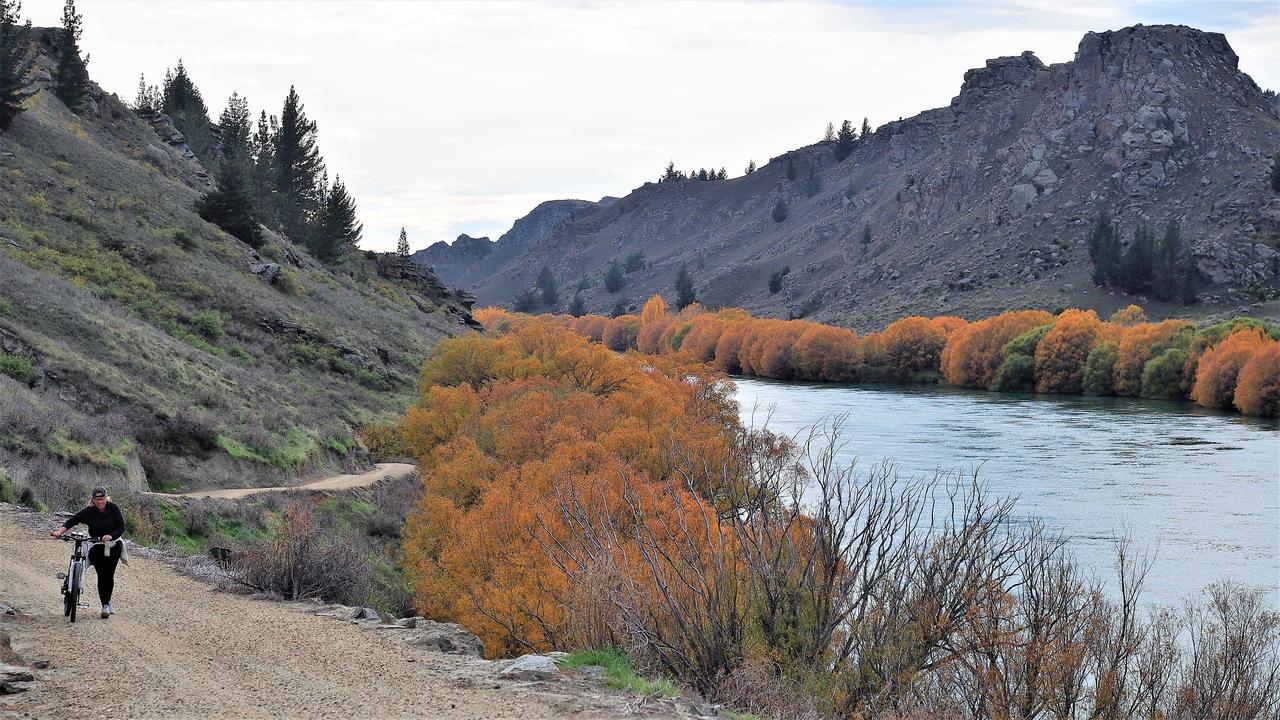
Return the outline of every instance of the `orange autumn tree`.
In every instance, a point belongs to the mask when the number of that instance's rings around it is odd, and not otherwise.
[[[1255,353],[1263,349],[1267,344],[1276,344],[1262,329],[1244,328],[1233,333],[1204,354],[1199,361],[1194,385],[1191,391],[1191,398],[1197,403],[1210,408],[1225,409],[1233,405],[1238,375]]]
[[[1264,417],[1280,417],[1280,342],[1270,342],[1255,350],[1240,370],[1234,394],[1234,404],[1243,414]]]
[[[1166,320],[1159,323],[1143,323],[1124,328],[1117,349],[1117,356],[1112,373],[1115,394],[1123,396],[1141,396],[1142,376],[1146,363],[1170,348],[1185,346],[1189,341],[1195,326],[1184,320]]]
[[[648,354],[658,354],[662,351],[659,342],[661,335],[674,320],[668,313],[668,306],[660,295],[654,295],[644,304],[640,318],[640,328],[636,343],[636,347],[640,352]]]
[[[851,330],[826,325],[809,323],[793,344],[793,354],[796,373],[799,377],[810,380],[837,382],[852,382],[858,380],[858,369],[864,359],[859,339]]]
[[[420,397],[402,420],[402,434],[423,470],[423,494],[406,524],[403,552],[419,610],[431,617],[461,622],[483,638],[489,656],[566,646],[574,641],[573,599],[564,573],[547,550],[568,534],[557,500],[590,482],[607,510],[624,511],[621,486],[624,477],[635,486],[665,482],[682,465],[681,481],[697,485],[701,480],[689,474],[687,458],[697,458],[709,469],[721,464],[737,419],[727,391],[717,376],[677,358],[652,359],[618,355],[550,322],[517,316],[500,320],[508,329],[499,336],[458,338],[440,343],[423,366]],[[697,499],[677,493],[675,502],[651,509],[656,522]]]
[[[1035,375],[1036,391],[1042,393],[1081,394],[1086,359],[1102,334],[1102,323],[1093,310],[1083,311],[1069,308],[1059,315],[1053,327],[1048,331],[1037,345],[1035,353]]]
[[[936,323],[924,317],[912,316],[895,321],[878,334],[885,361],[891,376],[897,380],[905,380],[922,371],[938,371],[942,351],[947,341],[946,323]]]
[[[1023,310],[1006,312],[996,316],[980,320],[953,332],[948,339],[940,359],[941,371],[947,382],[963,387],[986,388],[992,384],[1004,359],[1002,351],[1006,343],[1028,330],[1052,322],[1053,316],[1048,312],[1036,310]]]

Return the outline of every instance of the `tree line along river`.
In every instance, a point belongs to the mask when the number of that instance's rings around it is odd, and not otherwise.
[[[1206,410],[1190,403],[1109,397],[1039,396],[961,390],[942,386],[852,386],[734,378],[743,422],[792,436],[844,415],[842,459],[864,468],[890,460],[902,476],[932,476],[935,471],[974,471],[995,496],[1017,496],[1016,518],[1025,522],[1037,517],[1067,539],[1067,546],[1085,568],[1114,585],[1114,538],[1128,534],[1137,549],[1155,556],[1142,596],[1147,604],[1178,606],[1216,580],[1229,580],[1266,589],[1268,605],[1280,610],[1280,422]]]

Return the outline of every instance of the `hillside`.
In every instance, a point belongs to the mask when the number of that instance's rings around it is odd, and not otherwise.
[[[199,218],[192,205],[208,188],[209,178],[168,118],[157,113],[141,117],[95,84],[86,110],[75,116],[49,91],[58,31],[37,29],[33,41],[37,57],[27,109],[0,140],[0,466],[14,483],[53,505],[82,500],[89,482],[158,489],[279,484],[316,471],[368,465],[353,432],[362,424],[388,420],[401,413],[415,389],[418,364],[436,341],[471,328],[470,297],[449,289],[427,269],[401,266],[386,255],[354,254],[338,265],[322,265],[282,236],[272,234],[259,252]]]
[[[1190,312],[1211,314],[1248,308],[1249,313],[1277,316],[1280,225],[1280,198],[1267,184],[1273,156],[1280,148],[1280,105],[1240,70],[1225,36],[1180,26],[1139,26],[1085,35],[1073,61],[1047,66],[1030,52],[995,59],[969,72],[952,104],[884,125],[860,139],[847,160],[837,162],[827,141],[779,155],[752,174],[728,180],[648,183],[619,200],[545,202],[496,242],[439,244],[417,255],[447,280],[473,290],[481,303],[510,304],[546,264],[558,278],[564,306],[580,282],[588,310],[607,313],[620,299],[631,310],[656,291],[671,296],[678,265],[687,263],[704,304],[742,306],[761,316],[805,316],[867,331],[909,313],[984,315],[1022,306],[1094,308],[1108,312],[1135,300],[1114,289],[1094,289],[1085,239],[1091,224],[1106,210],[1128,234],[1142,221],[1159,234],[1170,220],[1178,221],[1200,274],[1200,304]],[[626,288],[609,294],[600,279],[608,262],[643,251],[649,266],[626,275]],[[1153,316],[1189,313],[1185,309],[1139,297]],[[788,266],[779,292],[769,292],[768,276]],[[780,197],[789,209],[781,223],[770,217]]]

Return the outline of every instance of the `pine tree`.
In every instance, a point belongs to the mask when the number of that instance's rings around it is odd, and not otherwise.
[[[195,207],[199,216],[255,248],[260,248],[264,244],[259,221],[255,215],[253,201],[248,189],[248,181],[243,172],[243,165],[238,162],[225,162],[219,168],[216,188],[197,200]]]
[[[549,267],[544,265],[541,270],[536,280],[535,285],[540,294],[542,304],[546,306],[553,306],[557,305],[560,299],[558,285]]]
[[[162,103],[162,93],[159,88],[146,82],[145,74],[141,72],[133,106],[134,111],[147,114],[160,111]]]
[[[58,65],[54,78],[54,93],[72,112],[79,113],[83,108],[89,92],[89,79],[86,66],[88,58],[81,58],[78,43],[82,34],[82,16],[76,12],[74,0],[65,0],[62,19],[63,30],[58,55]]]
[[[296,89],[291,86],[283,107],[278,126],[272,137],[275,170],[274,185],[281,228],[290,239],[297,241],[305,239],[311,217],[321,210],[318,182],[323,166],[316,143],[316,124],[308,119]]]
[[[1152,274],[1154,255],[1154,240],[1148,227],[1144,224],[1135,229],[1133,238],[1121,261],[1119,275],[1120,284],[1127,292],[1134,293],[1144,292],[1148,289]]]
[[[828,122],[824,132],[823,141],[826,142],[832,142],[836,140],[836,135],[833,123]]]
[[[410,260],[410,250],[406,230],[402,227],[398,238],[396,254],[399,262],[402,267],[407,266]]]
[[[256,131],[251,140],[253,159],[250,184],[256,207],[264,222],[269,223],[274,222],[277,206],[274,183],[276,175],[273,136],[273,129],[276,124],[274,117],[269,120],[266,114],[263,110],[259,118]]]
[[[1104,286],[1113,281],[1119,271],[1121,259],[1121,249],[1118,232],[1112,223],[1108,214],[1104,212],[1100,214],[1086,241],[1090,258],[1094,266],[1091,277],[1095,285]]]
[[[622,289],[625,285],[625,278],[622,266],[615,258],[609,262],[604,281],[606,290],[610,293],[615,293]]]
[[[786,219],[788,215],[788,207],[785,201],[782,197],[779,196],[772,211],[772,218],[775,223],[780,223]]]
[[[864,225],[861,241],[865,251],[867,246],[869,246],[872,240],[872,234],[869,225]]]
[[[242,175],[246,178],[246,186],[253,162],[252,122],[247,100],[233,92],[219,118],[222,141],[222,163],[238,163]]]
[[[716,180],[720,180],[722,181],[728,179],[726,168],[722,166],[719,170],[716,176]]]
[[[745,174],[753,174],[757,169],[757,165],[753,159],[748,161],[749,162],[745,170]]]
[[[530,312],[536,309],[540,301],[539,295],[533,288],[527,288],[517,294],[513,300],[513,309],[518,312]]]
[[[313,232],[307,235],[313,254],[322,261],[335,262],[357,247],[361,238],[363,227],[356,218],[356,206],[339,177],[335,176],[333,184],[322,192],[323,200],[323,208],[319,214],[319,219]]]
[[[857,139],[851,124],[850,120],[844,120],[837,136],[833,152],[837,162],[842,162],[852,154]]]
[[[862,141],[866,141],[870,137],[872,130],[867,118],[864,117],[859,135],[859,139]]]
[[[659,182],[678,182],[686,179],[685,174],[675,168],[674,161],[670,161],[663,174],[659,179]]]
[[[769,275],[768,287],[770,294],[776,294],[782,289],[785,276],[791,271],[788,265],[782,268],[774,271]]]
[[[614,305],[610,312],[610,318],[616,318],[626,314],[626,309],[624,300],[618,300]]]
[[[1171,300],[1179,296],[1182,282],[1185,251],[1180,235],[1179,227],[1176,222],[1170,220],[1163,235],[1156,246],[1152,266],[1152,292],[1155,297],[1162,300]]]
[[[587,313],[585,303],[580,292],[575,292],[575,294],[568,309],[569,313],[574,317],[581,317]]]
[[[696,291],[686,263],[681,263],[674,285],[676,296],[676,307],[677,311],[682,310],[686,307],[696,302]]]
[[[31,31],[30,20],[24,25],[18,25],[21,5],[17,0],[0,0],[0,131],[7,130],[19,114],[24,111],[23,102],[30,94],[26,89],[26,76],[30,68],[31,60],[29,42]]]
[[[170,117],[176,127],[183,135],[187,144],[203,165],[213,169],[215,162],[215,144],[206,105],[199,90],[186,70],[183,62],[180,58],[176,68],[167,73],[162,89],[161,110]]]

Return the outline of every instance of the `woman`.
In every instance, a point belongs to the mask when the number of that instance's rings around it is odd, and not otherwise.
[[[114,612],[111,603],[116,567],[123,553],[123,543],[119,541],[125,529],[123,517],[119,507],[110,501],[105,487],[99,486],[92,489],[91,503],[66,521],[62,527],[52,533],[53,538],[59,538],[69,529],[83,522],[88,528],[90,537],[100,537],[104,544],[94,544],[89,552],[88,558],[96,573],[98,592],[102,604],[101,619],[107,619]]]

